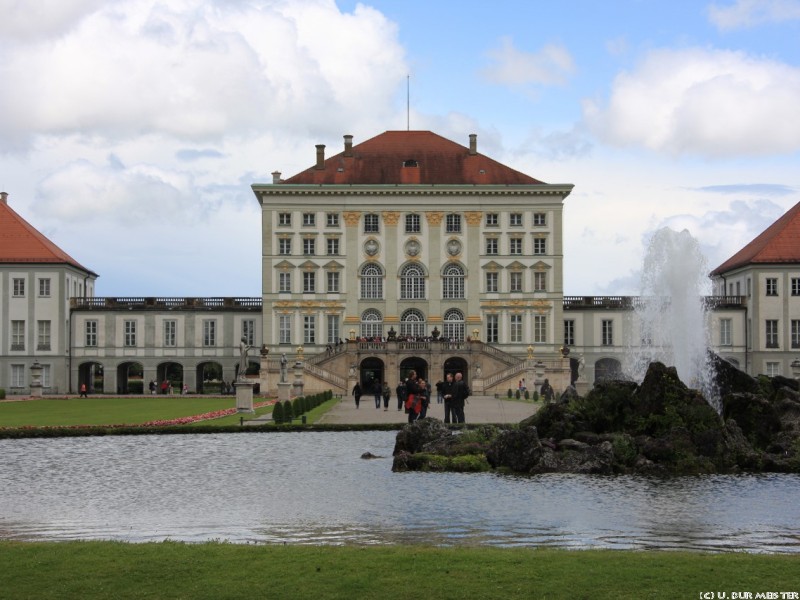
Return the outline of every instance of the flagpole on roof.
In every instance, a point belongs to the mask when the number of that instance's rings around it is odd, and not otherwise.
[[[410,131],[410,73],[407,76],[407,131]]]

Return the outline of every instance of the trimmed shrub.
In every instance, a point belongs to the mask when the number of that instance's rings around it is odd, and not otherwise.
[[[507,396],[509,399],[512,398],[513,394],[512,390],[509,387],[507,394]]]
[[[536,402],[539,400],[539,393],[538,391],[534,391],[533,394],[533,401]]]
[[[520,391],[518,388],[515,392],[515,399],[518,400],[520,399],[521,395]]]
[[[304,412],[302,402],[303,404],[303,397],[297,397],[292,402],[292,413],[294,417],[300,416]]]
[[[274,406],[272,411],[273,421],[277,424],[283,423],[283,403],[277,402]]]
[[[528,390],[526,389],[524,393],[524,396],[525,400],[529,400],[530,398],[530,394]]]
[[[284,422],[291,422],[294,416],[293,409],[291,401],[287,400],[283,404],[283,414]]]
[[[0,388],[0,399],[5,399],[6,395],[5,389],[4,388]]]

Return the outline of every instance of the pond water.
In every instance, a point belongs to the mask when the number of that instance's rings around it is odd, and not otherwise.
[[[687,477],[662,479],[633,476],[586,476],[553,474],[527,477],[486,474],[391,473],[394,432],[225,434],[0,440],[0,538],[24,540],[110,539],[137,542],[169,539],[187,541],[227,540],[238,543],[364,544],[427,543],[443,545],[550,546],[574,548],[663,549],[800,553],[800,476],[779,474]],[[366,460],[359,457],[367,451],[385,458]]]

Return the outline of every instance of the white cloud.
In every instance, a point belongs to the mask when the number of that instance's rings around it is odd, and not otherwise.
[[[694,48],[682,50],[657,50],[647,55],[635,71],[622,73],[615,78],[607,106],[603,107],[591,101],[584,102],[584,117],[591,130],[606,142],[617,145],[637,145],[659,152],[700,155],[712,157],[771,155],[800,151],[800,122],[797,118],[797,107],[800,103],[800,68],[738,52]]]
[[[85,16],[90,14],[103,4],[103,0],[0,0],[0,39],[7,40],[12,39],[16,41],[29,41],[63,35],[74,27]]]
[[[800,1],[796,0],[737,0],[732,4],[726,5],[710,4],[709,9],[709,17],[712,23],[722,30],[728,30],[752,27],[763,24],[776,23],[800,19]]]
[[[500,41],[500,46],[489,51],[488,55],[492,60],[492,64],[481,72],[483,77],[491,82],[506,85],[517,86],[530,84],[543,85],[563,85],[575,71],[575,66],[572,58],[567,49],[560,45],[554,44],[547,44],[536,53],[523,52],[514,47],[512,39],[504,36]]]
[[[93,223],[99,220],[112,220],[122,224],[129,223],[140,215],[161,215],[171,218],[180,213],[191,215],[202,214],[203,210],[193,211],[189,210],[193,202],[202,205],[202,196],[189,175],[185,172],[170,171],[154,165],[140,164],[127,168],[112,154],[105,165],[97,165],[85,160],[78,160],[59,169],[42,181],[38,189],[36,211],[43,217],[69,222],[78,221]]]
[[[0,42],[0,78],[6,91],[0,98],[0,150],[26,150],[42,135],[79,135],[110,140],[132,139],[143,134],[157,133],[192,142],[212,142],[231,135],[249,136],[268,129],[305,133],[310,130],[329,131],[344,122],[358,123],[368,106],[373,119],[392,113],[395,93],[402,87],[407,69],[395,26],[374,10],[359,6],[352,14],[342,14],[332,0],[289,1],[279,0],[265,4],[176,0],[157,2],[123,0],[95,6],[86,2],[79,14],[62,17],[57,34],[22,45]],[[22,22],[26,4],[4,7],[13,21]]]

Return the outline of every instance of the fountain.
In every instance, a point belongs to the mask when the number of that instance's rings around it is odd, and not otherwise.
[[[641,285],[641,299],[633,314],[634,323],[633,335],[639,334],[639,339],[631,339],[628,354],[622,370],[638,383],[641,383],[651,362],[657,361],[675,367],[681,380],[691,387],[699,390],[719,414],[721,408],[709,359],[710,334],[703,301],[703,289],[708,287],[706,259],[702,254],[697,240],[686,230],[679,232],[663,227],[655,233],[650,241],[643,263]]]

